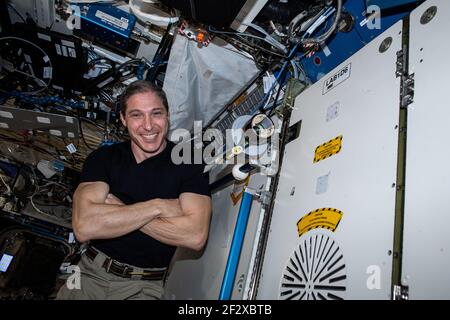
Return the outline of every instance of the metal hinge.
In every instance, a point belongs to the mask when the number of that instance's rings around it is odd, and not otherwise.
[[[407,57],[404,51],[405,50],[401,50],[397,52],[396,72],[396,77],[404,76],[407,72],[406,68],[407,66]]]
[[[269,191],[258,191],[260,192],[256,192],[257,199],[260,203],[264,205],[268,205],[270,202],[272,197],[272,193]]]
[[[396,73],[396,77],[401,77],[401,108],[405,108],[409,105],[414,102],[414,82],[415,84],[414,74],[408,74],[408,67],[406,50],[401,50],[397,52]]]
[[[408,286],[398,285],[394,285],[393,290],[393,296],[392,294],[393,300],[408,300],[409,298],[409,288]]]
[[[414,85],[415,83],[414,74],[413,74],[406,76],[402,77],[401,92],[402,90],[401,99],[402,107],[406,107],[412,103],[414,102]]]

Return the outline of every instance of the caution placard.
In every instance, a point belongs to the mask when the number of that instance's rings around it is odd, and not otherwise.
[[[306,215],[300,219],[297,223],[297,227],[299,236],[300,236],[309,231],[316,228],[322,228],[330,230],[334,232],[338,226],[343,214],[340,210],[335,209],[331,208],[322,208],[311,212]]]
[[[314,161],[313,162],[315,163],[325,159],[340,152],[342,147],[342,142],[343,136],[341,135],[317,147],[315,151]]]

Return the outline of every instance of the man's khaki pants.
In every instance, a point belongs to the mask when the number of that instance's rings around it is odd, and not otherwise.
[[[107,272],[102,266],[107,256],[99,252],[93,261],[84,254],[83,255],[78,265],[79,269],[75,268],[75,272],[70,276],[65,284],[60,289],[56,298],[58,300],[160,300],[163,294],[163,280],[141,280],[129,278],[123,278]]]

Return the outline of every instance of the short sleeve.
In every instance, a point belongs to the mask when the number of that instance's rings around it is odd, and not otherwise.
[[[80,182],[89,182],[102,181],[110,184],[110,165],[111,161],[110,156],[109,147],[105,146],[91,152],[84,163],[83,168],[80,179]]]
[[[203,173],[204,169],[204,165],[198,165],[191,164],[189,165],[184,165],[183,172],[183,180],[180,193],[187,192],[195,193],[202,195],[211,196],[209,184],[209,177],[208,173]]]

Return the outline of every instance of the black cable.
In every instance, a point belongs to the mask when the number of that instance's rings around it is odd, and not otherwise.
[[[130,65],[135,67],[138,66],[141,61],[140,59],[132,59],[130,60],[125,62],[117,67],[117,71],[118,69],[119,71],[125,67],[129,66]]]
[[[80,112],[78,108],[77,110],[77,116],[79,125],[80,135],[84,143],[89,150],[96,150],[89,146],[89,145],[85,139],[82,127],[82,122]]]
[[[97,62],[104,60],[109,63],[109,64],[113,66],[115,64],[114,61],[113,61],[109,59],[104,57],[99,57],[101,58],[96,58],[89,61],[88,64],[89,65],[95,64]]]
[[[26,147],[31,148],[30,144],[19,139],[1,134],[0,133],[0,138],[3,140],[10,142],[16,143],[22,146]],[[47,150],[37,146],[32,145],[33,149],[39,152],[48,154],[52,156],[53,157],[57,157],[58,155],[51,152]],[[2,153],[2,154],[6,156],[6,154]]]
[[[106,128],[100,124],[88,118],[82,117],[80,116],[82,115],[77,115],[78,119],[80,119],[86,122],[88,122],[92,124],[93,125],[94,125],[103,130]]]
[[[249,41],[244,38],[245,35],[243,35],[237,34],[238,37],[247,45],[251,47],[257,47],[257,48],[273,55],[275,55],[282,58],[286,59],[288,57],[286,56],[281,54],[265,48],[261,46],[256,44]]]
[[[279,87],[277,93],[277,94],[273,103],[273,107],[270,110],[268,117],[271,117],[273,114],[276,108],[276,104],[277,102],[284,83],[286,79],[287,71],[283,77],[283,81],[280,81]]]
[[[158,72],[158,70],[164,60],[169,53],[172,45],[173,36],[169,33],[173,24],[169,24],[157,50],[153,58],[152,65],[147,74],[146,79],[147,80],[153,83],[155,82]]]
[[[195,4],[195,0],[190,0],[190,4],[192,17],[196,22],[197,20],[196,9]]]
[[[232,32],[216,30],[216,29],[209,26],[207,31],[220,35],[228,35],[228,37],[232,38],[232,36],[236,36],[240,38],[242,42],[251,47],[254,46],[262,50],[272,54],[284,58],[288,58],[282,54],[272,51],[260,46],[253,42],[248,41],[243,37],[248,37],[252,39],[257,39],[263,41],[265,41],[264,37],[257,36],[250,33],[238,32]],[[274,44],[266,42],[272,47],[277,48],[273,45]]]
[[[286,70],[282,70],[283,72],[284,73],[280,75],[279,83],[279,87],[271,108],[269,109],[264,110],[262,106],[260,109],[258,110],[263,112],[269,110],[269,112],[266,116],[270,117],[272,116],[274,111],[276,108],[276,104],[278,100],[281,90],[286,79],[287,72],[288,68],[284,69]],[[271,97],[267,98],[270,99],[270,98]]]
[[[277,94],[274,101],[269,113],[268,112],[268,117],[272,116],[274,111],[276,108],[276,104],[278,100],[280,93],[284,83],[285,83],[287,74],[288,74],[288,68],[286,68],[283,70],[283,74],[280,75],[279,88],[277,92]],[[294,55],[297,50],[293,50],[295,51],[292,51],[288,60],[287,63],[290,63],[291,61],[294,57]],[[306,56],[307,53],[305,53],[299,58],[301,59]]]
[[[109,102],[110,103],[114,102],[114,101],[111,95],[109,95],[106,91],[102,90],[100,90],[99,92],[100,98],[97,94],[98,99],[101,101]]]

